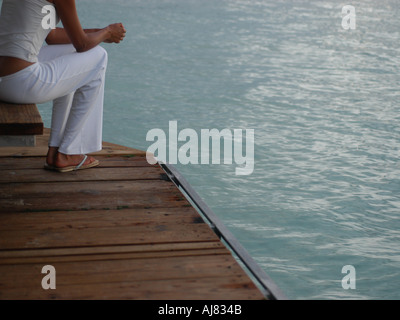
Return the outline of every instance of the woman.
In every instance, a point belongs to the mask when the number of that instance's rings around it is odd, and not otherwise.
[[[119,43],[125,36],[126,31],[121,23],[112,24],[102,29],[82,29],[77,13],[75,0],[3,0],[0,22],[0,100],[18,104],[31,103],[42,103],[53,100],[53,108],[50,139],[45,168],[64,172],[93,167],[99,164],[97,160],[84,154],[102,150],[102,122],[105,72],[107,64],[107,53],[99,44],[103,42],[110,43]],[[57,22],[62,21],[64,28],[46,29],[42,21],[46,21],[48,13],[54,11]],[[50,5],[56,10],[41,10]],[[45,40],[48,45],[42,47]]]

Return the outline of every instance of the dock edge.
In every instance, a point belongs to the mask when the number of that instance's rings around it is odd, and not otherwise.
[[[257,282],[259,289],[266,298],[272,300],[288,300],[288,299],[278,286],[274,282],[254,260],[246,250],[215,214],[202,199],[180,172],[172,165],[158,161],[158,163],[165,172],[169,178],[183,194],[190,201],[196,206],[199,212],[206,220],[218,237],[223,240],[226,244],[236,255],[240,261]]]

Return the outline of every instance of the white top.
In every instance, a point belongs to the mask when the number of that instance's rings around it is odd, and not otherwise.
[[[42,19],[48,22],[48,18],[44,19],[49,13],[49,11],[42,12],[43,7],[47,5],[51,6],[55,9],[53,4],[45,0],[3,0],[0,17],[0,56],[6,56],[19,58],[31,62],[37,62],[37,56],[45,40],[51,29],[46,29],[42,27]],[[60,21],[56,13],[56,24]]]

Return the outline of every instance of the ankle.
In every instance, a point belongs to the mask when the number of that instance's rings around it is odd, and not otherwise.
[[[58,147],[49,147],[47,154],[46,159],[47,164],[52,165],[55,163],[58,151]]]

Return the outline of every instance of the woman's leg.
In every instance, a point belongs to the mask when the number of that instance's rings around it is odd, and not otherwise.
[[[66,124],[68,118],[72,103],[74,92],[67,95],[53,100],[53,110],[52,114],[50,135],[48,144],[49,148],[46,159],[46,163],[51,166],[55,165],[58,152],[64,133]]]
[[[101,74],[99,81],[94,81],[89,84],[78,89],[73,95],[65,96],[64,99],[72,98],[72,101],[64,101],[70,108],[69,116],[63,124],[63,132],[61,142],[59,146],[55,165],[58,167],[65,167],[71,165],[78,165],[82,160],[82,154],[98,151],[102,149],[102,133],[103,113],[104,91],[104,84],[105,70]],[[93,157],[89,157],[83,164],[88,165],[96,161]],[[54,103],[53,111],[59,109]],[[92,100],[88,99],[90,96]]]
[[[63,135],[70,110],[74,93],[73,92],[62,97],[53,100],[53,105],[49,143],[48,142],[49,148],[46,159],[46,164],[53,166],[55,165],[57,154]],[[39,62],[42,63],[55,59],[64,55],[76,52],[75,48],[71,45],[53,45],[51,46],[43,46],[40,51],[38,57]]]
[[[58,166],[68,165],[72,162],[80,163],[82,156],[68,157],[61,155],[77,155],[101,150],[102,134],[104,85],[105,69],[107,61],[107,55],[104,50],[100,47],[92,51],[89,59],[96,61],[103,67],[99,73],[95,72],[92,81],[73,92],[59,98],[54,99],[53,104],[53,109],[51,131],[49,142],[49,150],[47,162],[52,165],[56,160],[54,155],[60,152],[58,161]],[[39,56],[39,61],[44,62],[53,60],[74,52],[74,47],[67,45],[43,47]],[[64,60],[69,61],[71,57],[64,57],[63,64],[70,64]],[[88,162],[93,161],[93,158],[88,158]]]

